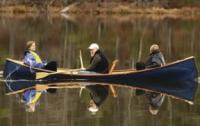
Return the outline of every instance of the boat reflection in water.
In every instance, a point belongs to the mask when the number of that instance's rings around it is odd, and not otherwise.
[[[194,57],[190,57],[185,59],[174,62],[158,68],[147,69],[139,71],[129,70],[120,70],[116,71],[111,74],[106,74],[88,73],[84,74],[80,72],[74,72],[73,70],[65,72],[57,72],[49,71],[41,69],[29,68],[31,67],[25,65],[21,62],[9,59],[6,60],[4,71],[5,85],[7,94],[14,94],[22,92],[28,89],[35,88],[35,86],[39,84],[51,88],[75,87],[86,86],[86,82],[92,84],[100,84],[104,85],[111,84],[115,86],[134,88],[157,92],[180,99],[187,102],[192,104],[194,100],[195,95],[197,88],[197,80],[198,74],[196,66]]]

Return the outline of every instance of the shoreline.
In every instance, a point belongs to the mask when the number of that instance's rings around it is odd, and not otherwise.
[[[96,15],[94,16],[103,15],[113,15],[117,16],[138,15],[147,15],[145,16],[153,15],[157,16],[176,17],[182,17],[195,18],[200,17],[200,8],[194,7],[190,7],[174,8],[166,9],[162,7],[136,7],[132,5],[128,4],[114,4],[110,5],[106,4],[107,5],[103,4],[100,6],[95,3],[86,3],[82,4],[78,3],[74,3],[66,7],[61,7],[49,6],[45,8],[24,5],[6,6],[0,6],[0,15],[9,16],[14,15],[12,16],[23,15],[37,15],[41,14],[58,15],[62,13],[70,15]]]

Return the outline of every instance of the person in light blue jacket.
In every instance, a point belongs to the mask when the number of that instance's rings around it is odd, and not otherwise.
[[[28,41],[26,44],[26,51],[24,53],[24,60],[23,58],[24,64],[25,64],[31,67],[45,69],[55,71],[57,71],[57,63],[53,61],[48,63],[41,60],[40,56],[36,53],[36,42],[34,41]],[[35,89],[28,89],[30,90],[25,90],[22,95],[22,100],[25,104],[26,106],[26,111],[29,112],[33,112],[35,111],[35,107],[38,100],[43,92],[46,92],[46,90],[43,90],[39,91]],[[47,92],[52,93],[56,93],[56,89],[47,89]]]
[[[44,61],[42,61],[40,57],[36,52],[36,42],[34,41],[28,41],[26,45],[26,51],[24,53],[24,64],[28,65],[32,67],[45,69],[55,71],[57,71],[57,63],[54,61],[52,61],[48,63]]]

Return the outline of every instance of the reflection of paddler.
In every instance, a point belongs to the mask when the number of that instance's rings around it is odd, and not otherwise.
[[[148,59],[145,64],[146,68],[153,68],[162,66],[166,64],[165,61],[164,57],[160,50],[158,45],[157,44],[153,44],[150,48],[150,55]],[[152,115],[156,115],[159,111],[159,109],[162,105],[163,101],[164,103],[165,95],[158,93],[153,92],[149,92],[148,94],[147,92],[147,96],[150,102],[149,110]]]
[[[142,70],[146,68],[152,68],[159,67],[165,65],[165,60],[163,54],[160,52],[159,47],[158,45],[154,44],[150,47],[150,55],[147,61],[146,62],[146,63],[141,62],[137,62],[135,68],[136,66],[136,70]],[[153,92],[149,92],[137,89],[136,90],[136,95],[138,95],[145,94],[148,99],[150,104],[149,106],[149,110],[152,115],[156,115],[159,111],[159,109],[164,101],[165,97],[164,95],[159,93]]]
[[[26,111],[29,112],[34,112],[35,110],[35,108],[36,104],[42,93],[42,91],[37,91],[34,89],[30,89],[32,90],[27,90],[23,93],[22,98],[23,102],[25,102],[26,107]]]
[[[36,52],[36,42],[34,41],[28,41],[26,45],[26,50],[24,54],[24,60],[23,58],[24,64],[31,66],[29,67],[40,68],[55,71],[57,71],[57,63],[53,61],[48,63],[44,61],[42,61],[40,57]],[[45,91],[46,90],[42,91],[38,91],[34,89],[30,89],[23,92],[22,99],[26,104],[26,110],[29,112],[34,112],[35,110],[35,106],[43,91],[44,93]],[[56,91],[56,89],[47,89],[47,92],[51,93],[55,93]]]
[[[90,95],[91,99],[89,104],[88,106],[88,110],[93,113],[97,112],[100,106],[106,99],[108,95],[109,86],[108,88],[108,86],[96,85],[90,85],[92,86],[87,86],[87,90],[88,88],[90,92]]]
[[[86,69],[88,71],[90,71],[100,73],[108,73],[109,64],[107,59],[104,55],[99,49],[99,48],[98,44],[94,43],[92,43],[88,48],[90,52],[91,57],[90,64]],[[92,86],[87,86],[87,90],[88,89],[90,90],[90,94],[91,98],[88,108],[88,110],[92,112],[93,113],[97,112],[100,106],[105,100],[107,98],[108,94],[109,87],[108,86],[96,85],[90,85]]]

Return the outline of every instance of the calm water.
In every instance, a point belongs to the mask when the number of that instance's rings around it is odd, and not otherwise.
[[[152,17],[145,17],[137,16],[131,17],[127,16],[119,17],[114,16],[102,17],[83,16],[75,17],[51,16],[42,15],[38,16],[16,16],[10,17],[0,16],[0,65],[2,70],[4,62],[7,57],[20,60],[22,57],[25,43],[29,40],[36,40],[38,43],[38,51],[42,57],[48,60],[57,60],[59,67],[76,68],[80,68],[79,55],[79,50],[82,50],[84,66],[89,65],[89,54],[87,48],[91,42],[97,42],[100,46],[102,50],[107,56],[111,62],[115,59],[120,59],[116,69],[129,68],[134,66],[135,62],[147,59],[149,48],[151,44],[155,43],[159,44],[166,58],[167,62],[178,60],[192,55],[197,58],[197,65],[199,68],[200,62],[200,19],[183,19]],[[97,115],[91,115],[86,109],[89,99],[88,91],[84,90],[81,98],[79,95],[79,89],[60,89],[57,94],[53,95],[49,94],[44,94],[40,100],[39,104],[35,113],[25,113],[24,106],[20,103],[18,95],[4,96],[2,84],[0,90],[0,126],[134,126],[199,126],[200,122],[200,100],[199,93],[197,93],[194,105],[189,105],[184,102],[170,98],[166,99],[157,116],[152,116],[148,111],[148,102],[143,96],[135,97],[135,91],[130,89],[118,88],[118,98],[109,97],[103,105]]]

